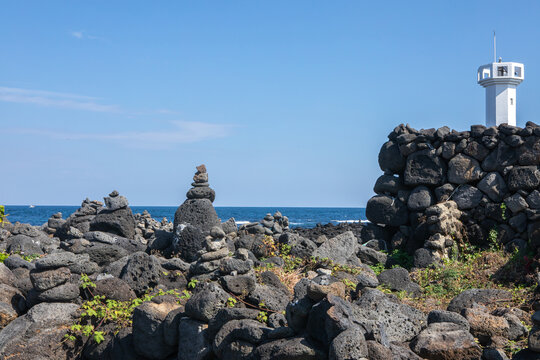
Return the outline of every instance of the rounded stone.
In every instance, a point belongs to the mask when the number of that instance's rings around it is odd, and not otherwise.
[[[466,184],[462,185],[455,190],[454,195],[450,198],[455,201],[457,205],[460,210],[464,210],[473,208],[479,205],[483,195],[481,191],[474,187]]]
[[[459,154],[453,158],[449,161],[448,174],[448,180],[452,183],[459,184],[463,184],[479,180],[483,176],[483,172],[477,160],[465,155]]]
[[[185,196],[189,199],[207,199],[213,202],[215,198],[215,191],[212,189],[208,187],[194,187],[189,190]]]
[[[425,186],[417,186],[410,194],[407,203],[409,210],[416,211],[420,211],[424,210],[433,204],[434,200],[433,196],[430,190]]]
[[[400,201],[389,196],[383,195],[378,195],[371,198],[368,202],[366,208],[366,216],[371,223],[382,224],[393,226],[398,226],[406,224],[408,220],[408,214],[407,207]]]
[[[379,165],[382,171],[392,173],[397,173],[403,170],[405,166],[405,158],[401,154],[398,145],[391,141],[387,141],[381,148],[378,158]]]
[[[388,193],[389,194],[395,195],[404,187],[399,177],[394,176],[390,175],[381,175],[377,180],[374,186],[374,192],[378,194],[384,194]]]
[[[435,150],[425,149],[427,150],[418,151],[408,156],[404,173],[404,181],[405,185],[413,186],[418,185],[431,185],[438,186],[444,183],[446,171],[446,166],[444,161],[437,155]]]

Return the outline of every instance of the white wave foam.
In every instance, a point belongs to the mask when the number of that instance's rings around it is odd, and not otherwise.
[[[358,223],[362,221],[360,220],[331,220],[332,222],[343,223]]]
[[[235,221],[237,225],[242,225],[252,223],[249,221]]]

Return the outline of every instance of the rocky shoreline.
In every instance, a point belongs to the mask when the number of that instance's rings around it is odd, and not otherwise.
[[[535,151],[540,129],[530,122],[525,129],[473,127],[470,132],[456,133],[445,129],[417,131],[403,124],[395,129],[381,150],[380,165],[385,174],[377,181],[374,198],[367,205],[367,215],[372,223],[321,225],[311,229],[291,229],[285,213],[268,214],[259,222],[237,226],[234,219],[219,219],[212,204],[216,196],[204,165],[198,167],[185,202],[179,206],[173,221],[156,221],[149,213],[133,214],[126,198],[114,190],[101,202],[88,199],[67,219],[56,213],[41,227],[5,222],[0,229],[0,249],[3,255],[0,270],[0,358],[11,359],[357,359],[510,359],[540,359],[540,298],[534,288],[537,283],[536,241],[537,213],[534,200],[540,155],[529,154],[528,147]],[[426,290],[438,272],[452,270],[450,262],[465,255],[463,264],[481,262],[479,269],[490,267],[489,257],[506,258],[525,250],[532,261],[524,265],[523,278],[513,280],[528,283],[530,299],[516,299],[525,293],[506,287],[465,288],[454,292],[448,303],[425,306]],[[483,258],[469,256],[462,246],[471,242],[493,250]],[[446,277],[441,292],[460,276]],[[520,351],[508,351],[512,344],[528,344]],[[498,233],[488,237],[495,225]]]

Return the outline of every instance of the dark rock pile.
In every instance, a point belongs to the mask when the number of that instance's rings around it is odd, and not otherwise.
[[[74,214],[64,221],[57,213],[42,227],[7,223],[0,241],[2,249],[42,255],[31,262],[14,253],[0,267],[0,358],[13,359],[226,359],[433,359],[507,359],[502,350],[509,341],[525,338],[528,334],[522,323],[528,315],[518,308],[488,308],[513,296],[504,290],[469,289],[454,298],[446,311],[436,310],[427,314],[376,288],[381,284],[387,289],[417,295],[422,291],[403,267],[392,267],[377,274],[367,265],[392,264],[390,249],[409,247],[418,242],[416,262],[430,263],[449,257],[455,242],[466,230],[460,221],[472,211],[462,208],[448,187],[443,184],[448,201],[435,203],[443,190],[432,192],[432,185],[410,189],[398,177],[378,182],[377,188],[386,190],[370,206],[370,217],[382,220],[384,227],[372,223],[337,226],[320,226],[311,231],[290,229],[287,218],[280,213],[268,215],[259,223],[238,228],[233,218],[221,223],[212,204],[216,193],[209,188],[206,167],[199,166],[186,200],[177,210],[173,224],[167,221],[157,222],[147,213],[133,215],[126,199],[115,191],[105,198],[105,208],[100,202],[85,200]],[[136,297],[147,297],[134,308],[131,320],[118,329],[113,322],[94,323],[104,337],[98,344],[87,336],[72,342],[63,338],[82,312],[80,306],[95,296],[102,296],[110,301],[130,301]],[[432,179],[438,176],[444,160],[432,158],[433,167],[410,165],[410,173]],[[535,326],[529,335],[529,349],[522,352],[522,358],[538,358],[540,332]],[[305,273],[285,271],[295,261],[292,256],[310,263]],[[384,163],[396,170],[400,164]],[[532,323],[539,323],[536,312]],[[95,286],[87,287],[90,280]]]
[[[529,121],[524,129],[505,124],[489,128],[479,125],[472,126],[470,131],[457,132],[446,127],[438,129],[416,130],[407,125],[400,125],[388,136],[389,140],[382,146],[379,156],[379,164],[384,173],[376,182],[374,190],[377,194],[367,203],[366,214],[371,222],[385,226],[392,234],[393,247],[417,252],[418,266],[424,266],[443,257],[464,234],[472,244],[488,245],[488,237],[510,250],[514,248],[523,249],[529,242],[532,249],[536,250],[540,244],[540,193],[537,189],[540,184],[540,151],[540,127]],[[448,229],[442,233],[430,231],[439,216],[455,222],[462,222],[462,227],[456,224],[455,229],[441,224]],[[440,204],[447,204],[451,201],[455,202],[457,209],[442,209]]]
[[[273,215],[269,213],[259,222],[254,222],[242,225],[239,230],[243,233],[254,234],[262,234],[272,236],[278,238],[280,235],[289,230],[289,221],[288,217],[282,215],[281,212],[278,211]]]

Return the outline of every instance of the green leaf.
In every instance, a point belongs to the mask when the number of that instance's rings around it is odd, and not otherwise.
[[[97,344],[100,344],[104,339],[103,331],[95,331],[93,336],[94,340]]]

